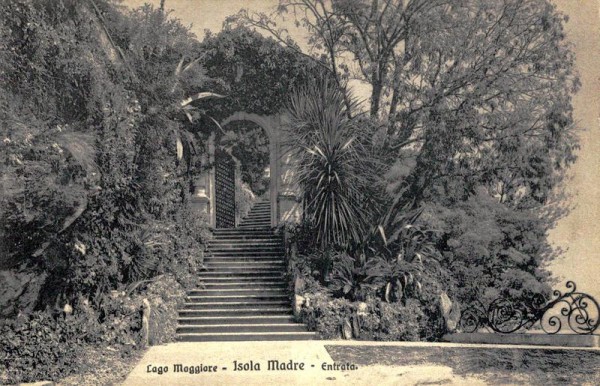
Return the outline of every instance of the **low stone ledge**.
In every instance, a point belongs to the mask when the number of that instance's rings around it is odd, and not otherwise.
[[[456,333],[452,334],[447,334],[442,337],[442,341],[446,342],[455,343],[485,344],[508,345],[528,345],[551,346],[576,347],[591,347],[596,348],[600,347],[600,335],[594,335],[560,334],[551,335],[539,333],[514,333],[510,334],[490,333]]]

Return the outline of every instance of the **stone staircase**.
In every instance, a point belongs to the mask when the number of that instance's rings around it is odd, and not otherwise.
[[[233,341],[298,340],[313,339],[315,334],[307,331],[305,324],[294,323],[290,300],[284,275],[285,268],[283,239],[271,231],[270,221],[269,201],[257,203],[238,228],[214,229],[214,236],[209,245],[209,253],[204,262],[208,269],[200,274],[205,287],[189,291],[184,308],[179,311],[177,334],[179,341]]]
[[[253,228],[264,229],[270,229],[270,201],[264,200],[255,203],[250,211],[247,215],[241,222],[238,228],[245,229]]]

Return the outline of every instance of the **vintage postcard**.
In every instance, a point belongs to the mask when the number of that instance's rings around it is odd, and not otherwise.
[[[510,384],[600,385],[600,152],[600,1],[590,0],[8,0],[0,3],[0,385],[406,385],[429,384],[482,385]]]

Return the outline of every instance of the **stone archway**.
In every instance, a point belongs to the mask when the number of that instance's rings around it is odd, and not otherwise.
[[[269,142],[269,166],[271,175],[269,188],[269,192],[271,211],[271,225],[276,226],[278,221],[277,216],[277,194],[278,164],[278,150],[280,147],[280,142],[281,138],[280,134],[281,116],[263,116],[256,114],[241,112],[237,112],[232,115],[220,123],[221,127],[224,127],[230,123],[241,121],[248,121],[253,123],[262,128],[267,135]]]
[[[239,111],[220,122],[221,128],[235,121],[248,121],[256,124],[264,130],[269,140],[269,164],[271,176],[269,189],[271,226],[276,227],[281,221],[299,221],[301,213],[301,207],[299,199],[299,192],[293,181],[293,160],[286,148],[284,131],[282,127],[287,123],[287,118],[284,114],[266,116]],[[198,204],[198,208],[208,215],[211,226],[216,227],[215,208],[216,203],[215,180],[215,172],[214,168],[198,179],[196,191],[192,201]],[[209,161],[214,163],[215,145],[215,133],[209,137],[208,152]]]

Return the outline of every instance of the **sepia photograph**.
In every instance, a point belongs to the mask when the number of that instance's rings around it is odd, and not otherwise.
[[[59,386],[304,385],[600,385],[600,0],[0,0],[0,385]]]

